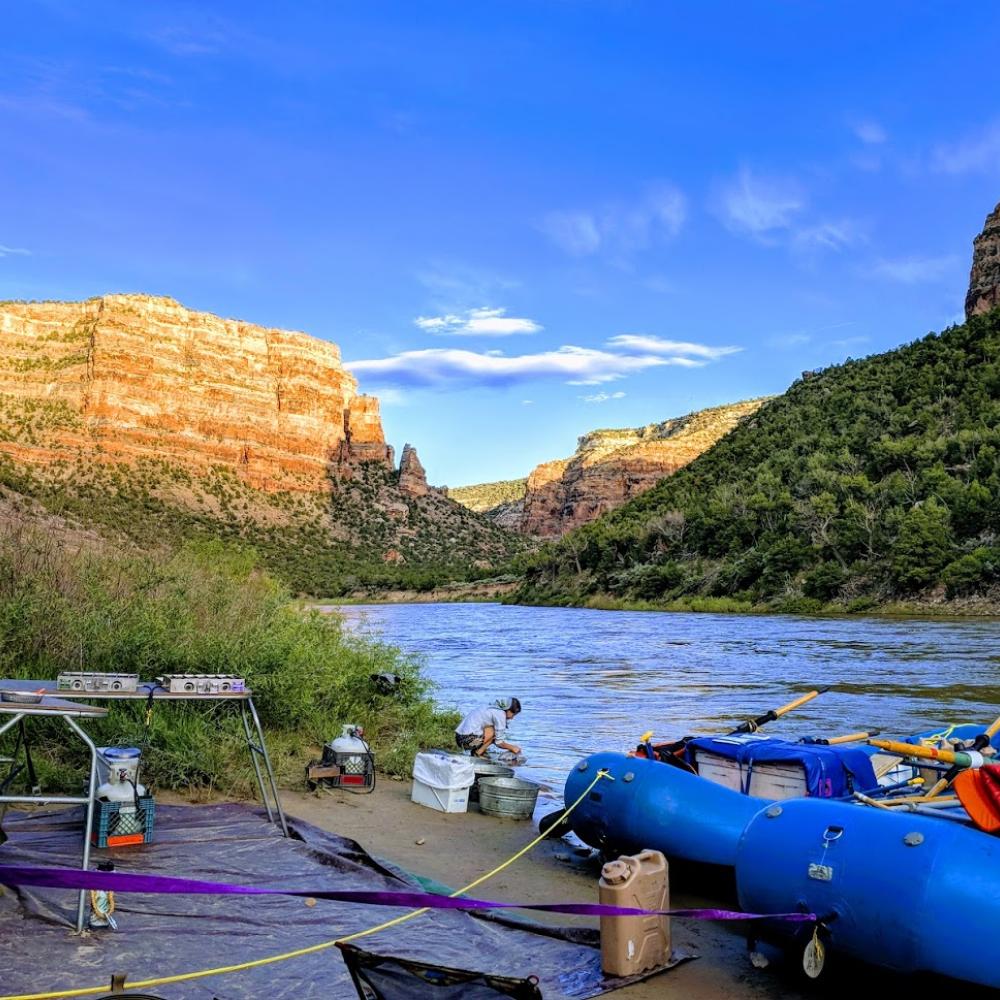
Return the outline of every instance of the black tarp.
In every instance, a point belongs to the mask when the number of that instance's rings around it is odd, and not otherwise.
[[[4,888],[0,897],[0,996],[109,984],[112,974],[126,972],[129,982],[238,963],[341,937],[400,915],[401,909],[281,896],[253,897],[116,894],[118,929],[75,936],[76,891]],[[112,859],[120,871],[289,888],[410,890],[421,886],[371,857],[355,841],[325,832],[305,822],[289,819],[294,838],[286,839],[259,811],[237,804],[158,807],[154,844],[95,852],[92,860]],[[602,976],[596,932],[578,928],[561,931],[519,920],[498,919],[460,912],[432,911],[408,922],[357,941],[361,947],[381,955],[504,977],[536,977],[545,998],[588,998],[626,983]],[[168,1000],[355,1000],[357,995],[338,948],[247,971],[147,989]],[[79,867],[82,808],[56,812],[8,813],[2,827],[9,840],[0,847],[0,864]]]

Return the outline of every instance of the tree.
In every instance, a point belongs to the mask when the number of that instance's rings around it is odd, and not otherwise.
[[[905,590],[919,590],[936,581],[941,571],[953,558],[954,546],[949,512],[938,501],[931,499],[911,509],[902,519],[898,535],[890,554],[891,573],[896,583]]]

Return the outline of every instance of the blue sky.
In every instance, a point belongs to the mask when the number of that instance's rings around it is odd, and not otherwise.
[[[891,348],[960,318],[974,236],[1000,197],[1000,89],[993,85],[1000,6],[994,3],[852,2],[685,3],[589,0],[144,4],[88,2],[11,5],[0,44],[0,298],[73,298],[121,290],[167,294],[192,307],[337,341],[365,390],[380,394],[388,438],[415,443],[434,483],[455,485],[525,474],[537,462],[571,454],[578,435],[596,427],[639,425],[737,399],[780,392],[804,370]]]

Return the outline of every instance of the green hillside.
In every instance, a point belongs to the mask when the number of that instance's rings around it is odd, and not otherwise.
[[[975,597],[1000,602],[1000,309],[893,351],[808,374],[683,470],[625,506],[547,546],[526,561],[526,577],[517,599],[528,602],[598,603],[609,598],[697,606],[702,597],[729,599],[721,605],[813,610],[832,603],[852,611],[893,602]]]
[[[416,498],[397,489],[398,474],[375,462],[361,465],[350,479],[331,479],[331,492],[256,490],[230,471],[220,467],[200,476],[172,462],[144,459],[130,465],[88,462],[85,454],[44,467],[22,463],[0,453],[0,485],[7,503],[30,511],[32,521],[63,517],[83,531],[145,551],[216,539],[257,550],[263,565],[295,593],[323,597],[389,589],[429,590],[447,582],[480,579],[504,570],[513,556],[525,548],[520,538],[434,491]]]
[[[527,477],[520,479],[487,483],[449,489],[449,497],[466,508],[475,512],[484,513],[501,505],[525,499]]]

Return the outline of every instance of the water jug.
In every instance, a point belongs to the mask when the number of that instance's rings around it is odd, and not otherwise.
[[[629,976],[664,966],[669,959],[671,950],[669,917],[624,916],[620,917],[600,917],[602,969],[608,975]],[[634,856],[624,856],[603,866],[599,886],[599,899],[602,904],[661,911],[669,908],[668,866],[665,856],[658,851],[646,850]]]

